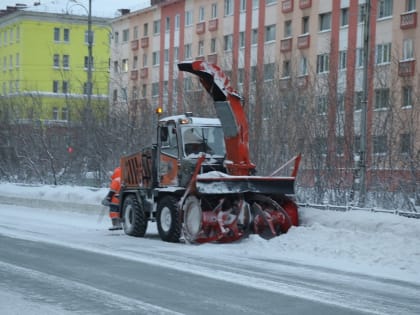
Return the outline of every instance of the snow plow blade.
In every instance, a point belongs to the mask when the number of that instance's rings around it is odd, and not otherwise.
[[[295,177],[274,177],[252,176],[228,176],[222,173],[223,176],[217,177],[209,177],[209,173],[204,176],[198,176],[196,184],[197,192],[201,194],[232,194],[249,193],[247,192],[265,194],[280,194],[291,195],[295,194],[294,189]]]

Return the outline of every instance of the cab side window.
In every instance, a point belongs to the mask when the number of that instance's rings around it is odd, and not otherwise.
[[[176,131],[175,125],[171,124],[167,124],[169,125],[161,128],[161,152],[172,156],[178,156],[178,145]]]

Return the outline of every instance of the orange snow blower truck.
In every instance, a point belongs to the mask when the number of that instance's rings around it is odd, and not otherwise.
[[[121,158],[122,178],[122,185],[120,193],[120,208],[125,233],[132,236],[144,237],[149,221],[156,222],[159,234],[162,240],[170,242],[179,242],[182,238],[188,243],[222,242],[232,242],[252,233],[258,234],[264,238],[269,239],[287,231],[293,225],[298,225],[298,208],[293,199],[295,178],[299,167],[300,154],[290,161],[294,166],[290,177],[262,176],[255,176],[255,166],[250,160],[249,153],[248,126],[240,95],[232,89],[227,78],[218,66],[201,61],[179,63],[179,70],[195,74],[213,99],[218,118],[206,118],[194,117],[191,113],[163,118],[158,121],[156,144],[137,153]]]

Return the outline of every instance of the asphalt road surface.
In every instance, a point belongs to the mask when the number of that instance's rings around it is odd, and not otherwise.
[[[7,237],[0,235],[0,292],[6,290],[10,294],[14,292],[24,297],[27,302],[43,305],[54,305],[65,311],[80,314],[228,314],[254,314],[369,314],[371,313],[292,296],[203,276],[165,267],[122,258],[117,256],[87,251],[41,242],[37,242]],[[0,306],[0,314],[8,314],[8,304],[3,302]]]

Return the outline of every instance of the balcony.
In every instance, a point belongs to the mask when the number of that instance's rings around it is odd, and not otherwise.
[[[141,48],[147,48],[149,45],[149,37],[145,37],[141,38]]]
[[[282,3],[282,12],[285,13],[289,13],[293,11],[293,0],[283,0]]]
[[[138,70],[132,70],[130,74],[130,79],[133,80],[137,80],[138,78]]]
[[[417,24],[417,12],[407,12],[402,14],[401,15],[400,24],[400,28],[403,29],[405,29],[416,28]]]
[[[218,28],[218,19],[213,19],[208,22],[209,24],[208,29],[209,27],[209,31],[216,31]]]
[[[139,42],[138,40],[135,40],[131,41],[131,49],[134,50],[138,50],[139,46]]]
[[[208,63],[217,64],[217,54],[211,54],[207,56],[207,59]]]
[[[140,69],[140,78],[147,78],[148,76],[148,68],[144,68]]]
[[[299,36],[298,35],[297,41],[297,45],[298,49],[306,49],[310,47],[310,35],[308,34],[304,34]]]
[[[414,60],[403,60],[399,62],[398,73],[400,77],[409,77],[414,75],[415,71],[415,66],[416,60],[412,59]]]
[[[202,56],[195,57],[195,60],[198,61],[204,61],[205,59],[205,57],[203,56]]]
[[[283,52],[287,52],[292,50],[292,38],[288,38],[281,40],[280,45],[280,51]]]
[[[196,26],[196,34],[200,35],[201,34],[205,33],[205,22],[199,22],[201,23],[197,23]]]
[[[310,0],[299,0],[299,5],[300,9],[303,9],[301,10],[305,9],[310,8],[312,4],[312,1]]]

